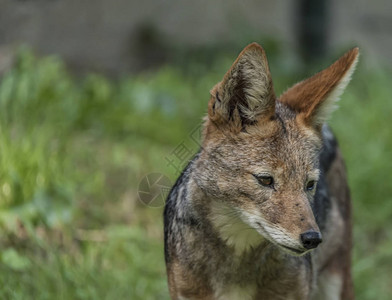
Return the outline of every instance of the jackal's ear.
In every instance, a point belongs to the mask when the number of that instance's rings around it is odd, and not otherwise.
[[[211,99],[209,103],[209,118],[217,123],[222,122],[229,122],[236,124],[240,127],[255,123],[262,118],[272,116],[275,110],[275,95],[273,89],[272,81],[265,52],[261,46],[256,43],[252,43],[243,50],[224,77],[222,81],[215,86],[211,91]]]
[[[298,117],[303,118],[306,124],[312,126],[319,128],[327,120],[334,109],[338,100],[349,82],[358,60],[359,54],[359,48],[354,48],[346,53],[339,59],[329,67],[309,78],[295,85],[282,94],[279,100],[283,103],[290,107],[298,113]]]

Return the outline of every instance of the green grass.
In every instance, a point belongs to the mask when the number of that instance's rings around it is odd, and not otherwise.
[[[37,58],[23,49],[17,57],[16,64],[0,81],[0,287],[0,299],[168,299],[163,253],[162,208],[148,208],[137,199],[138,184],[144,176],[152,172],[160,172],[174,181],[177,173],[167,162],[176,146],[184,143],[193,153],[198,147],[189,134],[199,125],[205,112],[210,88],[219,80],[230,65],[232,57],[216,60],[213,64],[191,63],[186,66],[167,66],[153,72],[124,77],[114,80],[95,74],[77,78],[69,74],[61,61],[54,57]],[[392,88],[388,81],[392,73],[382,70],[365,71],[360,66],[330,123],[337,135],[346,160],[354,207],[354,260],[353,269],[357,299],[388,299],[391,293],[390,272],[392,265],[392,136],[388,118],[392,112]],[[278,94],[287,86],[300,78],[276,57],[272,56],[272,68]]]
[[[386,72],[377,72],[359,73],[354,79],[352,86],[348,90],[340,104],[340,108],[331,122],[340,140],[340,145],[346,160],[354,210],[354,261],[353,272],[358,299],[389,299],[392,292],[392,287],[388,279],[392,265],[392,143],[392,131],[389,124],[392,111],[392,104],[390,100],[392,95],[392,88],[389,83],[391,74]]]

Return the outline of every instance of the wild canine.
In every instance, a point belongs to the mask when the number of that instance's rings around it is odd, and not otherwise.
[[[182,173],[168,196],[164,214],[165,236],[165,253],[170,294],[173,299],[302,299],[354,299],[350,268],[351,250],[350,199],[344,164],[336,142],[329,128],[324,124],[349,81],[358,59],[358,48],[352,49],[329,67],[310,78],[295,85],[276,98],[265,53],[260,45],[253,43],[245,48],[221,81],[212,89],[203,133],[202,148]]]

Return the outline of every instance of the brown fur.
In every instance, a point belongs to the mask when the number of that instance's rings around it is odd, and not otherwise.
[[[343,161],[328,128],[321,126],[348,81],[358,56],[358,50],[354,48],[330,67],[290,89],[278,100],[273,90],[272,80],[264,50],[255,43],[245,48],[221,81],[211,91],[208,113],[205,123],[201,151],[184,171],[169,195],[165,210],[165,251],[170,292],[173,299],[354,299],[350,271],[351,228],[350,201]],[[302,235],[308,232],[321,233],[324,242],[310,253],[302,239]],[[266,177],[273,179],[271,185],[267,185],[261,180]],[[308,189],[309,183],[319,181],[317,188]]]
[[[350,194],[348,186],[346,183],[346,172],[342,156],[339,152],[328,173],[327,178],[333,197],[337,200],[339,209],[346,225],[343,231],[344,238],[347,242],[343,244],[337,249],[335,254],[332,256],[330,261],[324,266],[334,272],[336,272],[341,274],[344,280],[341,297],[348,300],[354,299],[353,286],[351,275],[351,248],[352,244],[351,213],[351,207]]]
[[[176,295],[181,294],[183,297],[191,299],[203,299],[207,300],[212,299],[212,290],[208,282],[204,281],[202,277],[197,277],[193,274],[178,261],[173,261],[168,268],[170,270],[168,279],[169,283],[170,293],[175,300]]]
[[[275,96],[273,88],[272,80],[266,56],[264,51],[257,43],[252,43],[245,48],[229,70],[225,75],[222,81],[215,86],[211,91],[211,98],[208,105],[208,112],[209,120],[213,122],[216,126],[229,126],[230,130],[237,132],[242,128],[243,122],[250,123],[273,117],[275,109]],[[259,97],[258,101],[247,101],[247,97],[252,96],[252,83],[257,79],[261,87],[257,93]],[[246,115],[247,110],[253,110],[252,117],[246,120],[240,119]],[[258,65],[252,64],[253,61],[257,61]],[[244,72],[244,69],[249,69],[249,72]],[[231,118],[233,122],[226,122]]]
[[[359,53],[359,48],[354,48],[346,53],[338,60],[326,69],[303,81],[296,84],[281,95],[280,100],[283,103],[291,107],[295,111],[299,113],[300,117],[304,119],[306,123],[311,125],[312,121],[312,114],[328,99],[328,95],[334,90],[342,79],[357,61]]]

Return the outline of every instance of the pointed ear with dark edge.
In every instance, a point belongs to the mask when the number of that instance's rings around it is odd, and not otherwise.
[[[262,118],[273,116],[275,111],[275,95],[273,89],[272,81],[265,52],[261,46],[256,43],[252,43],[245,48],[239,55],[237,59],[229,70],[225,75],[222,81],[215,86],[211,91],[211,99],[209,103],[209,118],[215,123],[229,123],[242,128],[247,125],[255,123]]]
[[[358,60],[359,54],[359,48],[354,48],[346,53],[339,59],[329,67],[309,78],[296,84],[281,95],[279,101],[290,107],[298,113],[298,117],[303,118],[306,124],[318,128],[329,118],[346,86],[349,82]]]

